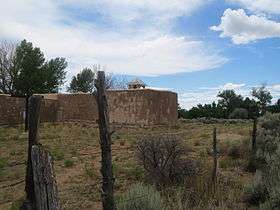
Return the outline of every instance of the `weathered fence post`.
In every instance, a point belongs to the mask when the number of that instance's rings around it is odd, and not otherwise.
[[[255,154],[256,152],[256,148],[257,150],[256,145],[257,131],[257,121],[258,123],[257,118],[255,118],[253,124],[252,139],[252,153]]]
[[[42,97],[40,96],[30,96],[28,104],[29,104],[27,114],[28,112],[28,128],[29,126],[28,133],[28,154],[26,172],[26,183],[25,185],[26,199],[22,207],[22,209],[34,209],[35,207],[35,198],[34,187],[33,176],[32,167],[31,154],[32,146],[38,144],[39,140],[39,130],[38,132],[40,117],[40,110]]]
[[[216,127],[214,127],[213,132],[213,165],[212,178],[214,193],[216,189],[217,171],[217,160],[218,156],[217,151],[217,131]]]
[[[29,98],[29,103],[28,112],[29,113],[28,120],[28,153],[26,173],[26,183],[25,187],[26,195],[26,199],[23,204],[21,208],[23,210],[51,210],[49,209],[57,210],[59,209],[57,192],[57,188],[52,164],[51,157],[48,152],[43,149],[39,146],[39,134],[40,114],[40,110],[42,98],[41,96],[33,96]]]
[[[34,145],[31,152],[32,160],[33,173],[34,187],[36,206],[36,210],[58,210],[60,209],[59,205],[58,196],[57,184],[55,178],[53,166],[52,159],[49,153],[39,145]]]
[[[114,180],[112,168],[111,142],[111,134],[109,125],[108,104],[105,91],[105,75],[104,71],[98,71],[97,76],[97,80],[96,78],[95,85],[97,90],[96,97],[98,108],[99,119],[98,120],[100,136],[101,155],[102,157],[101,161],[102,185],[102,204],[104,210],[115,210],[116,208],[114,200]]]

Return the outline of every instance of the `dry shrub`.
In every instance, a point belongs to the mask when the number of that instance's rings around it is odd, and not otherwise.
[[[250,205],[257,205],[261,204],[260,209],[280,209],[280,114],[268,114],[260,119],[258,134],[257,139],[257,149],[256,160],[258,160],[256,167],[258,169],[256,175],[255,182],[252,183],[250,188],[245,193],[245,197],[249,198],[244,200]]]
[[[269,167],[267,167],[263,173],[263,183],[266,188],[268,192],[269,198],[265,203],[261,205],[261,209],[267,210],[274,209],[280,209],[280,150],[279,146],[277,150],[275,153],[272,157],[267,157],[267,159]]]
[[[240,146],[236,144],[232,144],[232,146],[231,144],[228,150],[228,156],[234,159],[236,159],[240,158],[242,154],[241,154],[242,152]]]
[[[247,203],[250,206],[258,206],[266,201],[269,195],[267,189],[262,182],[262,179],[260,175],[258,173],[255,178],[253,182],[247,185],[244,190],[243,197],[243,202]]]
[[[139,140],[137,144],[136,151],[137,157],[140,163],[144,168],[148,176],[152,182],[160,186],[168,185],[173,184],[177,184],[181,183],[188,177],[196,174],[198,169],[198,163],[192,160],[186,158],[187,151],[183,145],[181,139],[174,135],[161,135],[157,136],[153,136],[145,137]]]
[[[238,177],[233,177],[230,175],[220,175],[217,181],[216,189],[214,191],[211,179],[211,169],[206,167],[202,173],[195,177],[191,181],[191,185],[186,184],[183,186],[173,191],[168,190],[167,195],[168,193],[169,197],[168,204],[172,210],[199,210],[230,209],[240,209],[243,204],[239,202],[239,196],[241,184],[239,184]]]
[[[257,141],[258,151],[258,155],[260,159],[262,157],[264,159],[268,156],[273,156],[278,148],[279,148],[280,142],[280,114],[267,114],[266,116],[260,119],[260,124],[259,122],[260,127],[258,130]]]

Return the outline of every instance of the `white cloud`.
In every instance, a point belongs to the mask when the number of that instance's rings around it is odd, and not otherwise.
[[[215,50],[208,47],[206,43],[190,38],[174,35],[170,31],[174,18],[192,13],[209,1],[195,0],[172,0],[138,1],[122,0],[118,1],[100,0],[95,1],[81,0],[78,5],[74,0],[56,1],[47,0],[39,2],[32,0],[16,1],[7,1],[1,5],[0,22],[0,38],[6,38],[20,40],[25,38],[41,48],[48,58],[56,56],[66,57],[70,64],[69,68],[70,76],[76,73],[83,67],[99,63],[106,66],[108,71],[134,75],[149,75],[149,76],[206,70],[216,68],[228,61]],[[86,14],[92,18],[88,19],[75,16]]]
[[[246,97],[250,95],[250,92],[248,88],[245,84],[235,83],[226,83],[226,84],[214,87],[203,87],[195,89],[191,89],[183,91],[179,91],[178,94],[178,100],[181,107],[189,109],[199,104],[203,104],[202,105],[211,103],[214,101],[218,101],[218,99],[217,94],[221,91],[230,89],[235,90],[237,94],[240,94]]]
[[[280,1],[278,0],[226,0],[229,2],[236,3],[244,7],[253,12],[262,13],[277,14],[275,15],[280,14]]]
[[[191,89],[182,91],[178,91],[178,99],[180,106],[184,108],[189,109],[199,104],[203,104],[202,105],[211,103],[214,101],[218,102],[217,94],[221,91],[227,89],[234,89],[236,93],[241,95],[244,97],[250,97],[251,99],[251,92],[253,87],[256,87],[254,86],[249,86],[244,84],[240,84],[226,83],[226,84],[215,87],[204,87],[195,89]],[[267,88],[273,97],[272,102],[272,104],[276,103],[277,100],[280,99],[280,84],[276,84],[272,85],[268,85]]]
[[[278,91],[276,90],[280,91],[280,84],[274,84],[276,85],[272,85],[271,88],[273,90],[275,90]]]
[[[214,90],[212,89],[208,90],[204,89],[188,89],[190,90],[180,91],[178,93],[178,100],[180,107],[187,109],[189,109],[198,105],[199,104],[207,104],[217,100],[217,98],[216,96],[218,92],[218,90]]]
[[[145,88],[148,89],[159,90],[164,91],[173,91],[173,89],[172,88],[162,87],[157,87],[149,86]]]
[[[227,83],[225,84],[220,86],[214,87],[204,87],[198,88],[201,90],[234,90],[239,89],[245,86],[245,84],[233,83]]]
[[[110,19],[116,22],[132,22],[140,20],[146,22],[153,23],[165,21],[184,15],[189,15],[204,5],[214,0],[135,0],[94,0],[96,1],[88,0],[83,0],[79,1],[79,6],[75,0],[66,0],[62,3],[69,5],[74,5],[75,7],[86,8],[92,8],[97,9],[100,14],[106,19]]]
[[[243,9],[234,10],[230,9],[226,9],[222,17],[220,25],[210,27],[211,30],[217,31],[221,31],[220,37],[231,37],[233,44],[245,44],[259,40],[269,38],[280,38],[280,23],[270,20],[263,16],[259,16],[255,15],[248,16]]]
[[[223,88],[221,89],[226,90],[234,90],[239,89],[245,86],[245,84],[237,84],[231,83],[227,83],[221,87]]]

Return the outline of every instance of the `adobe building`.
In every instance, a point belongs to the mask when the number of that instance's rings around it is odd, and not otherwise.
[[[178,114],[177,113],[178,104],[177,99],[177,94],[173,92],[149,89],[146,89],[140,81],[142,89],[137,88],[133,85],[127,90],[108,90],[107,94],[109,109],[109,113],[110,123],[118,124],[137,125],[173,125],[176,123]],[[98,110],[94,94],[77,93],[75,94],[42,94],[43,98],[44,98],[41,107],[41,122],[60,122],[83,121],[91,121],[96,122],[98,115]],[[20,98],[12,97],[8,95],[0,95],[0,124],[9,124],[24,123],[25,103],[25,98]]]

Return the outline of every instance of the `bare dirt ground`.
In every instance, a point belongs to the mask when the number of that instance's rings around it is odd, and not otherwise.
[[[40,142],[49,149],[54,158],[55,170],[58,184],[60,201],[63,209],[101,209],[100,194],[101,183],[100,166],[100,152],[98,140],[99,136],[97,127],[93,125],[80,123],[66,124],[42,124],[40,128]],[[237,144],[241,147],[246,147],[249,143],[252,123],[221,124],[209,124],[178,122],[177,126],[167,127],[156,127],[144,128],[134,127],[117,129],[112,138],[113,169],[116,179],[115,183],[116,199],[124,192],[126,191],[131,184],[144,180],[144,172],[141,166],[137,164],[135,156],[135,142],[145,135],[168,133],[173,133],[181,137],[186,145],[189,149],[189,156],[195,159],[201,159],[206,160],[211,168],[212,160],[209,152],[211,149],[213,127],[217,125],[219,148],[222,154],[226,154],[229,147],[233,144]],[[15,127],[0,127],[0,209],[18,209],[20,202],[24,197],[25,162],[27,155],[27,133],[24,132],[22,126]],[[244,186],[253,176],[243,171],[244,162],[243,158],[232,159],[226,155],[222,155],[219,159],[219,175],[224,181],[224,188],[221,192],[222,199],[226,202],[240,202],[229,209],[234,209],[241,206],[240,195]]]

